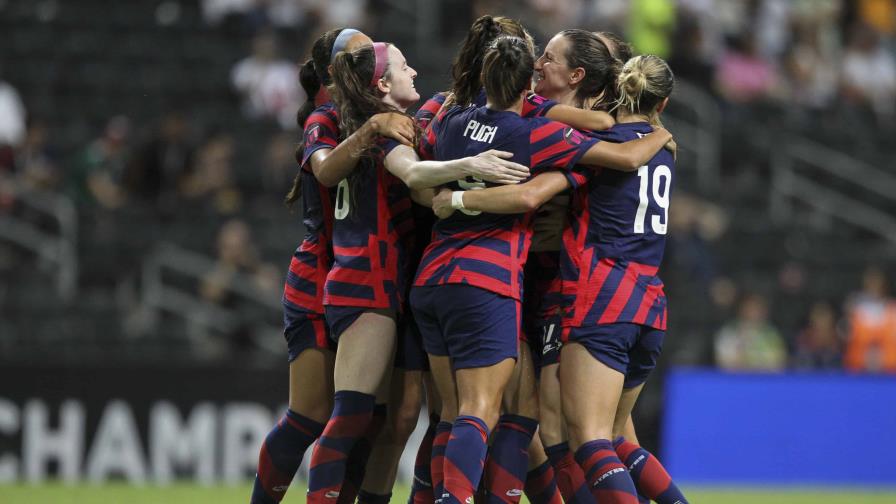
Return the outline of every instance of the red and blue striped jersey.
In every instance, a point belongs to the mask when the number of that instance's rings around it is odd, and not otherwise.
[[[331,244],[333,213],[333,197],[336,191],[320,184],[311,171],[310,161],[311,154],[322,148],[334,148],[338,143],[338,122],[333,104],[325,104],[314,111],[306,121],[304,133],[304,151],[299,175],[301,179],[301,204],[305,234],[302,242],[294,253],[290,263],[284,288],[283,303],[288,315],[294,316],[300,312],[324,313],[323,302],[323,290],[327,274],[333,261]]]
[[[339,183],[334,204],[333,242],[334,262],[326,280],[324,304],[329,305],[392,309],[400,313],[405,298],[409,274],[407,265],[409,248],[412,244],[414,223],[410,192],[406,185],[384,167],[384,158],[399,144],[393,140],[379,138],[374,158],[362,160],[352,175]]]
[[[431,146],[435,141],[435,136],[428,127],[442,107],[447,97],[447,93],[437,93],[420,107],[415,116],[417,122],[423,132],[420,153],[424,159],[431,159],[426,157],[431,150]],[[550,109],[558,103],[530,92],[524,101],[521,116],[527,118],[544,117]],[[485,106],[487,99],[483,89],[475,100],[474,105],[478,107]]]
[[[531,237],[531,214],[494,214],[462,210],[434,223],[432,242],[425,251],[414,285],[420,286],[456,283],[468,284],[519,300],[522,296],[522,277]],[[512,112],[491,110],[485,107],[471,107],[463,109],[456,108],[435,119],[430,126],[436,140],[430,157],[439,160],[448,160],[475,155],[492,148],[514,153],[512,160],[529,167],[533,176],[550,169],[570,169],[598,139],[587,137],[567,125],[541,118],[526,119]],[[497,185],[469,178],[446,184],[454,190],[468,190]]]
[[[564,231],[561,264],[563,295],[570,308],[564,317],[563,326],[576,327],[623,322],[635,323],[666,330],[667,302],[662,282],[657,273],[662,260],[665,246],[671,185],[674,171],[674,159],[670,152],[663,149],[636,172],[577,170],[574,176],[581,184],[574,192],[569,224]],[[617,142],[633,140],[652,132],[652,127],[644,122],[616,124],[610,131],[594,134],[602,140]]]

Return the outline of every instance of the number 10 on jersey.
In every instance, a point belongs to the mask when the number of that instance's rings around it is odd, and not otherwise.
[[[638,170],[637,175],[640,179],[639,196],[639,203],[634,222],[634,233],[643,233],[649,204],[649,193],[652,193],[653,199],[662,211],[662,215],[652,215],[650,224],[653,232],[664,236],[667,232],[669,200],[672,171],[665,165],[660,165],[655,168],[651,181],[648,166],[641,166]],[[652,186],[649,191],[648,185]]]

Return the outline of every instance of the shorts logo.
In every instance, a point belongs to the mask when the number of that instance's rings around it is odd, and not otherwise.
[[[571,127],[564,128],[563,134],[564,140],[570,145],[576,146],[582,143],[583,137],[580,133]]]
[[[341,493],[337,491],[329,491],[325,493],[325,498],[330,499],[337,499]]]
[[[306,146],[316,143],[319,138],[320,134],[320,124],[312,124],[305,132],[305,142]]]
[[[507,497],[517,497],[521,496],[523,492],[519,489],[511,489],[506,492]]]
[[[281,486],[276,486],[272,488],[273,491],[278,492],[284,492],[288,490],[289,486],[287,485],[283,485]]]

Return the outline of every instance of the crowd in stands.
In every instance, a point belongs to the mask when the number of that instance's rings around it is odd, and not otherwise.
[[[137,124],[126,115],[110,117],[94,138],[84,138],[73,152],[64,152],[54,141],[53,117],[29,117],[27,96],[4,79],[16,70],[0,67],[0,177],[13,177],[30,190],[66,194],[84,211],[114,212],[136,205],[153,208],[164,219],[183,211],[219,215],[218,241],[205,250],[218,264],[195,290],[206,300],[223,306],[234,304],[222,287],[237,271],[249,275],[258,287],[274,294],[279,287],[284,256],[275,265],[255,251],[246,216],[253,199],[279,204],[294,175],[295,112],[306,97],[299,84],[296,63],[305,59],[308,46],[283,44],[281,30],[292,29],[311,40],[324,29],[339,25],[375,30],[378,2],[363,0],[201,0],[202,21],[209,26],[234,25],[245,35],[247,53],[233,57],[229,86],[246,121],[266,132],[250,167],[255,183],[250,190],[242,181],[236,156],[242,140],[227,124],[200,128],[188,107],[172,107],[151,124]],[[819,118],[837,117],[838,131],[848,138],[872,130],[892,139],[896,125],[896,0],[525,0],[475,0],[441,5],[470,15],[440,18],[438,28],[443,35],[466,31],[471,19],[485,13],[516,13],[542,46],[558,30],[576,26],[622,33],[638,52],[654,53],[668,59],[677,76],[715,95],[727,116],[736,118],[745,110],[774,106],[783,119],[814,128]],[[681,187],[672,204],[667,283],[687,283],[685,293],[706,301],[713,311],[731,316],[706,332],[714,335],[710,360],[722,368],[734,370],[831,369],[896,372],[896,299],[890,297],[885,269],[868,268],[858,292],[835,299],[813,299],[784,325],[776,323],[771,293],[752,292],[728,279],[715,245],[732,229],[725,203],[710,195],[694,196]],[[783,283],[801,274],[783,265]],[[0,195],[0,214],[13,206]],[[283,238],[297,243],[297,235]]]

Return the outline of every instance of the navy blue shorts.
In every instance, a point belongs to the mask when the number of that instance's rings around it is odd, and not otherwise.
[[[399,334],[396,351],[395,363],[395,367],[409,371],[429,371],[429,364],[427,356],[423,347],[422,334],[408,305],[406,313],[401,316],[398,328]]]
[[[284,316],[285,326],[284,331],[288,352],[288,362],[293,362],[304,350],[315,348],[336,351],[336,343],[329,338],[329,331],[323,315],[309,312],[299,312],[292,310]]]
[[[333,306],[327,305],[325,308],[326,318],[330,331],[330,336],[334,341],[338,342],[340,336],[346,330],[364,313],[371,310],[370,308],[349,306]]]
[[[609,324],[570,328],[564,336],[566,341],[582,344],[595,359],[625,375],[624,388],[632,388],[645,382],[651,371],[655,368],[657,360],[661,352],[665,331],[633,323]]]
[[[476,287],[459,284],[417,287],[412,288],[410,299],[415,318],[422,334],[424,348],[429,355],[450,356],[453,369],[488,367],[509,358],[517,359],[520,334],[520,304],[517,300]]]
[[[527,331],[527,339],[532,355],[537,376],[539,375],[542,367],[560,363],[561,335],[562,330],[560,317],[545,320],[541,319],[532,321],[528,326]]]

